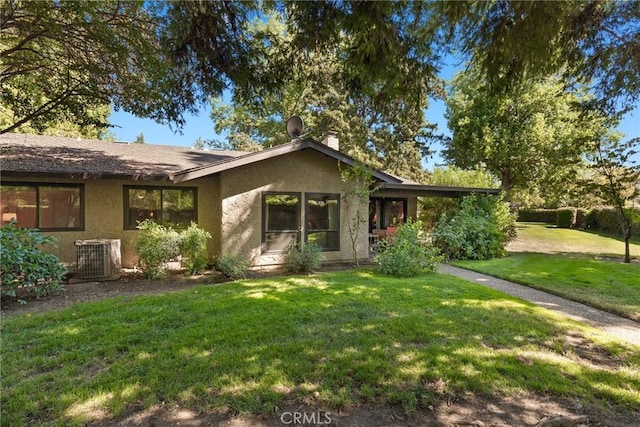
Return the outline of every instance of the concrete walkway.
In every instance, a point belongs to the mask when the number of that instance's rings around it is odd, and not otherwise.
[[[441,264],[438,272],[456,276],[464,279],[508,294],[560,313],[599,329],[624,341],[640,346],[640,323],[576,302],[525,286],[479,273],[445,264]]]

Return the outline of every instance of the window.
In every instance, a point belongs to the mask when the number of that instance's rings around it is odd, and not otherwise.
[[[305,211],[306,217],[305,242],[314,243],[326,251],[340,249],[339,234],[339,226],[340,222],[339,217],[339,194],[306,194],[306,200]]]
[[[51,184],[6,184],[1,185],[1,195],[0,210],[2,214],[2,225],[6,225],[14,219],[20,227],[35,227],[45,231],[68,230],[82,230],[84,225],[83,185]]]
[[[407,210],[407,199],[377,198],[371,198],[369,206],[369,227],[370,231],[377,229],[385,229],[390,226],[396,226],[404,223]]]
[[[263,193],[263,236],[262,240],[263,248],[263,252],[286,252],[293,241],[299,241],[300,223],[300,193]]]
[[[187,228],[192,221],[197,223],[197,188],[156,187],[141,187],[125,186],[124,197],[124,229],[135,229],[139,222],[149,219],[153,220],[162,225],[177,228]]]

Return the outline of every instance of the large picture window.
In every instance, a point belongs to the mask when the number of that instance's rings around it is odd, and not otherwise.
[[[156,187],[140,187],[126,186],[124,190],[124,229],[135,229],[139,223],[147,219],[153,220],[162,225],[177,228],[187,228],[192,221],[197,223],[197,188]]]
[[[1,186],[0,209],[2,216],[2,225],[8,224],[14,219],[20,227],[34,227],[45,231],[68,230],[82,230],[84,225],[83,185],[53,184],[12,184],[6,183]]]
[[[306,199],[305,212],[306,216],[305,241],[309,243],[314,243],[326,251],[340,250],[339,227],[340,222],[339,215],[340,208],[338,194],[312,194],[306,194]]]
[[[293,241],[299,241],[300,223],[300,193],[263,193],[263,252],[283,252],[287,251]]]

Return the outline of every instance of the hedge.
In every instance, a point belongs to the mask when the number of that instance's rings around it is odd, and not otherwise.
[[[555,224],[557,219],[557,209],[519,209],[517,213],[517,221],[522,222],[535,222]]]

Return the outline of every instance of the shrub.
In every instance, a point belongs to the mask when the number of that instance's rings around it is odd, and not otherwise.
[[[235,280],[246,278],[246,273],[250,264],[248,261],[236,255],[225,254],[218,257],[215,263],[215,267],[224,275],[229,278]]]
[[[505,245],[515,237],[516,233],[514,216],[509,210],[507,204],[502,201],[502,197],[475,195],[470,195],[463,199],[461,209],[451,216],[445,214],[437,224],[433,234],[435,244],[448,259],[488,259],[506,255]]]
[[[409,221],[400,226],[394,234],[392,240],[384,240],[380,242],[380,249],[374,260],[380,271],[385,274],[400,277],[412,277],[430,271],[435,271],[437,264],[443,259],[439,255],[439,251],[424,238],[421,234],[421,223]]]
[[[55,291],[65,290],[61,284],[66,269],[54,255],[44,251],[43,247],[47,245],[55,245],[56,239],[52,237],[44,237],[37,229],[17,227],[14,221],[0,229],[0,260],[1,294],[12,297],[18,296],[18,292],[30,294],[40,297]]]
[[[211,237],[210,233],[198,227],[196,223],[192,222],[189,227],[180,234],[181,238],[179,244],[180,252],[183,257],[182,264],[186,269],[189,274],[196,274],[201,272],[207,268],[208,264],[208,256],[206,244]]]
[[[296,241],[291,247],[285,256],[285,262],[289,270],[295,273],[308,273],[317,269],[320,265],[323,259],[322,249],[317,245],[313,243],[309,243],[302,245]]]
[[[620,236],[622,234],[619,216],[619,213],[615,207],[597,207],[588,212],[585,218],[585,228],[611,235]],[[631,208],[626,208],[625,210],[627,215],[631,217],[633,221],[632,228],[632,235],[636,236],[640,235],[640,210]]]
[[[135,248],[140,260],[140,266],[146,278],[154,279],[166,277],[166,263],[179,256],[180,252],[179,244],[181,239],[180,234],[171,228],[164,227],[150,220],[144,220],[136,227],[140,230]]]
[[[556,210],[556,226],[559,228],[570,228],[575,225],[576,215],[576,209],[572,208],[561,208]]]
[[[517,220],[521,222],[532,222],[547,223],[552,224],[556,223],[557,217],[557,209],[519,209],[517,213]]]

